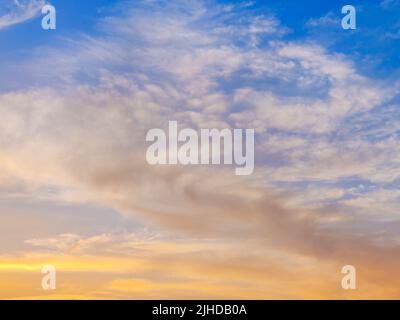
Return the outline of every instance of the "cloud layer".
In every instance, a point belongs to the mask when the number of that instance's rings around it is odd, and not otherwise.
[[[0,30],[28,21],[32,19],[37,16],[42,8],[45,4],[45,0],[6,0],[4,3],[0,5]]]
[[[46,60],[39,57],[21,64],[28,74],[26,88],[1,94],[0,156],[3,198],[34,198],[46,205],[46,201],[83,205],[89,203],[114,210],[128,219],[134,218],[155,231],[155,236],[136,242],[136,236],[101,232],[90,237],[70,233],[26,240],[25,244],[44,250],[37,253],[20,252],[22,259],[36,268],[42,259],[51,259],[65,272],[93,272],[99,260],[104,283],[98,289],[88,280],[89,289],[64,289],[67,294],[104,296],[141,297],[166,297],[168,292],[178,297],[230,297],[285,298],[372,297],[377,287],[381,296],[398,297],[398,281],[388,281],[399,267],[399,243],[393,224],[397,225],[398,194],[392,190],[400,175],[397,109],[394,100],[400,89],[399,83],[391,84],[362,75],[350,57],[329,51],[318,43],[289,41],[284,38],[289,31],[274,15],[257,15],[247,6],[198,1],[137,1],[122,4],[120,16],[102,19],[100,36],[83,36],[57,48],[49,48]],[[255,175],[248,178],[232,176],[232,169],[212,167],[150,167],[145,161],[145,132],[151,128],[168,126],[168,120],[177,120],[182,127],[255,128],[257,132],[257,166]],[[361,271],[365,289],[352,296],[338,290],[337,274],[343,264],[355,264]],[[3,260],[4,269],[12,272],[16,257],[5,256]],[[127,262],[131,268],[111,268],[112,262]],[[148,265],[163,265],[158,278]],[[176,279],[165,279],[167,272],[177,269]],[[51,195],[43,196],[43,187],[56,188]],[[200,274],[216,274],[207,282]]]

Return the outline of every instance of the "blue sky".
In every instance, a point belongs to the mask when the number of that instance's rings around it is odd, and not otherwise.
[[[289,0],[287,1],[273,1],[235,2],[245,4],[251,2],[252,6],[244,6],[243,11],[257,15],[274,16],[280,21],[282,28],[288,28],[282,39],[289,41],[302,41],[322,44],[331,51],[351,56],[360,73],[377,78],[385,79],[389,82],[394,81],[398,76],[400,63],[399,26],[398,16],[400,11],[400,6],[397,0],[379,1],[355,1],[351,3],[357,8],[357,30],[344,31],[341,27],[341,8],[347,1],[325,1],[317,3],[313,1],[300,2]],[[65,47],[70,40],[83,35],[91,36],[102,35],[102,19],[112,15],[123,15],[125,6],[129,1],[104,0],[94,1],[86,1],[77,5],[72,1],[55,0],[51,2],[57,7],[58,32],[47,32],[38,27],[43,16],[39,14],[23,23],[2,30],[0,34],[0,46],[5,49],[0,52],[0,59],[5,75],[9,73],[19,74],[23,71],[18,69],[19,62],[27,61],[32,56],[43,55],[41,48],[47,47],[58,48]],[[6,83],[2,81],[2,91],[9,86],[18,86],[15,80]],[[14,69],[8,66],[15,61]],[[229,1],[219,1],[228,5]]]
[[[334,51],[353,55],[364,72],[373,74],[380,77],[386,76],[391,72],[396,73],[400,65],[399,26],[398,16],[400,11],[399,3],[395,0],[390,1],[354,1],[350,3],[357,8],[357,30],[345,32],[341,28],[340,21],[343,16],[340,11],[342,6],[349,3],[345,1],[323,1],[316,3],[312,1],[306,1],[300,2],[292,0],[286,1],[255,1],[250,10],[259,14],[274,15],[281,21],[284,26],[290,29],[285,39],[292,40],[315,41],[321,42]],[[87,1],[77,4],[72,1],[55,0],[51,2],[57,7],[58,32],[45,32],[39,28],[41,16],[3,31],[0,35],[0,47],[7,49],[1,51],[1,57],[9,59],[16,59],[31,54],[31,50],[37,46],[52,45],[61,45],[64,37],[68,38],[79,33],[94,35],[99,34],[99,20],[110,14],[122,14],[117,5],[122,6],[125,1],[107,0]],[[316,26],[307,25],[312,18],[316,20],[325,16],[331,17],[331,21],[322,21]]]

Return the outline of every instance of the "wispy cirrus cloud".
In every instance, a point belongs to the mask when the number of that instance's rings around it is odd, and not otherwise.
[[[0,30],[28,21],[34,18],[39,14],[41,9],[45,4],[45,0],[6,0],[5,3],[0,4]]]

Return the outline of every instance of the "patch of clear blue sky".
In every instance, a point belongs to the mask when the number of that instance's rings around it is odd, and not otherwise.
[[[336,0],[324,1],[306,0],[302,1],[294,0],[271,0],[265,1],[255,0],[253,5],[242,10],[251,10],[257,15],[274,15],[281,21],[282,25],[290,28],[291,32],[284,36],[284,40],[309,41],[322,44],[333,52],[337,52],[352,56],[360,70],[367,75],[381,78],[390,77],[399,78],[400,56],[400,0],[386,0],[387,5],[382,5],[384,0],[354,0],[346,1]],[[98,32],[97,23],[101,17],[122,13],[117,10],[113,10],[116,4],[130,1],[112,0],[92,0],[88,1],[68,0],[52,0],[51,3],[57,7],[57,32],[43,31],[40,26],[41,16],[28,22],[0,31],[0,60],[8,63],[25,58],[30,54],[33,48],[50,45],[59,45],[62,37],[71,38],[77,33],[84,33],[95,36]],[[346,4],[353,4],[357,10],[357,30],[342,30],[341,25],[341,7]],[[317,19],[326,15],[338,22],[314,27],[307,26],[307,22],[311,19]],[[228,1],[224,0],[217,2],[229,4],[250,2],[246,0],[238,1]]]
[[[361,71],[368,75],[381,78],[386,77],[391,73],[393,77],[399,78],[400,58],[400,0],[379,0],[345,1],[339,0],[321,1],[307,0],[303,1],[291,0],[269,0],[267,1],[256,1],[253,10],[260,13],[264,11],[272,13],[281,21],[283,25],[289,27],[292,31],[284,38],[288,40],[309,41],[324,45],[329,51],[341,53],[351,56]],[[341,12],[341,7],[350,4],[357,9],[357,30],[343,30],[341,26],[341,20],[344,15]],[[332,23],[312,27],[307,23],[312,19],[317,19],[328,15]]]
[[[57,10],[57,31],[44,31],[41,27],[41,20],[43,16],[41,14],[36,18],[21,24],[12,26],[6,29],[0,30],[0,60],[8,59],[9,63],[16,59],[21,58],[31,53],[31,50],[37,47],[51,45],[59,42],[60,37],[72,37],[77,33],[85,33],[93,35],[97,34],[97,23],[100,18],[109,15],[113,5],[121,1],[115,0],[88,0],[84,1],[76,0],[53,0],[47,1],[55,6]]]

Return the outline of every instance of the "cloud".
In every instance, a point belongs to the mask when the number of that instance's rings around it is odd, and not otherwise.
[[[142,230],[136,233],[110,234],[102,234],[84,238],[76,234],[61,234],[51,238],[39,238],[26,240],[25,243],[31,246],[41,248],[47,250],[52,250],[58,253],[64,253],[80,255],[87,254],[101,254],[118,256],[119,255],[124,255],[138,251],[144,251],[148,243],[155,242],[161,243],[161,240],[156,241],[158,236]]]
[[[385,9],[389,9],[394,7],[400,4],[400,2],[397,0],[383,0],[380,4],[381,7]]]
[[[0,10],[0,30],[28,21],[36,17],[40,12],[41,8],[45,5],[45,1],[43,0],[7,0],[7,2],[1,5],[0,9],[5,8],[6,10],[2,15]]]
[[[101,268],[107,280],[100,289],[107,293],[135,297],[147,294],[163,298],[168,290],[179,296],[205,296],[221,284],[217,278],[226,274],[227,286],[215,295],[227,298],[236,281],[243,282],[251,276],[250,288],[238,286],[252,297],[306,297],[311,272],[329,266],[322,274],[326,280],[316,283],[317,289],[310,296],[322,295],[325,283],[331,288],[338,285],[332,277],[341,264],[353,263],[371,271],[368,277],[371,288],[378,284],[390,290],[390,296],[398,295],[397,283],[385,282],[380,277],[387,269],[395,273],[399,265],[399,247],[392,233],[381,233],[390,224],[378,218],[378,212],[366,219],[352,211],[359,206],[364,197],[351,201],[346,197],[355,196],[346,186],[350,178],[367,179],[372,183],[390,183],[398,177],[398,139],[392,136],[399,123],[389,110],[386,117],[392,119],[390,130],[378,122],[374,129],[384,133],[379,141],[368,140],[372,128],[365,125],[400,91],[397,83],[387,88],[384,82],[361,75],[350,57],[332,52],[316,43],[283,40],[286,28],[273,16],[255,16],[243,6],[206,5],[201,1],[153,1],[122,5],[123,15],[102,20],[100,35],[74,39],[61,47],[50,49],[45,59],[38,57],[23,64],[27,77],[23,88],[0,94],[1,119],[0,124],[0,171],[4,190],[16,190],[34,197],[39,195],[37,186],[57,186],[60,191],[55,200],[68,204],[91,203],[104,208],[112,208],[128,219],[134,218],[155,229],[161,239],[140,241],[138,245],[131,235],[117,235],[108,232],[86,237],[72,233],[27,239],[26,244],[52,251],[55,260],[67,271],[83,272]],[[256,128],[258,145],[258,167],[255,175],[247,178],[232,176],[230,169],[211,167],[151,167],[145,161],[145,133],[150,128],[167,126],[170,119],[177,120],[182,127],[233,127]],[[179,281],[167,282],[159,292],[153,283],[161,280],[149,276],[153,266],[165,266],[164,273],[177,268],[184,280],[197,279],[186,286],[179,286]],[[201,274],[215,274],[214,282],[196,291],[193,287],[205,278]],[[303,187],[310,181],[338,183],[323,189]],[[40,257],[24,256],[36,267],[44,258]],[[299,286],[298,292],[285,282],[286,276]],[[143,289],[136,292],[131,287],[139,283]],[[126,261],[130,262],[128,270],[120,267]],[[265,288],[274,278],[273,289]],[[380,196],[381,202],[394,199]],[[294,277],[301,272],[305,280]],[[110,277],[110,272],[123,274]],[[261,274],[264,282],[257,284]],[[3,258],[12,266],[14,261]]]
[[[326,15],[319,18],[312,18],[307,21],[306,24],[307,27],[314,27],[312,28],[319,27],[328,27],[333,26],[340,27],[340,19],[331,12],[327,14]]]

